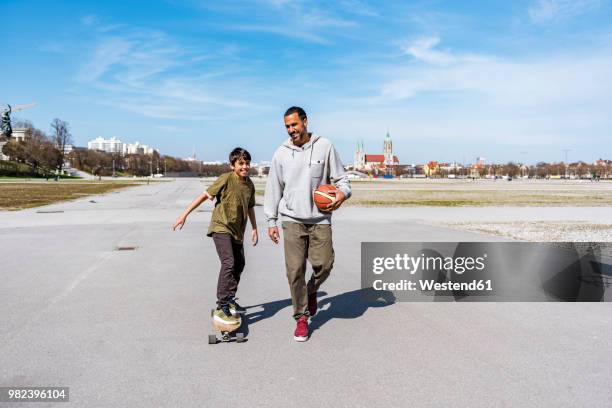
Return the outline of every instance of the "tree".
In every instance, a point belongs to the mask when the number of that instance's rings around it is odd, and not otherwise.
[[[13,160],[31,165],[34,172],[37,173],[41,172],[48,174],[51,169],[55,168],[58,161],[59,152],[45,133],[40,130],[33,127],[27,127],[25,141],[18,141],[12,140],[5,146],[5,154]]]
[[[507,164],[503,166],[503,171],[505,175],[511,177],[511,178],[515,178],[519,172],[519,168],[513,161],[507,163]]]
[[[51,140],[41,130],[33,128],[30,137],[26,139],[25,146],[26,144],[27,160],[34,168],[36,171],[40,166],[47,174],[51,169],[55,168],[59,159],[59,152],[55,147]]]
[[[67,145],[72,144],[72,137],[69,131],[69,125],[68,123],[57,118],[56,118],[51,122],[52,136],[56,146],[59,151],[59,155],[57,159],[57,166],[58,174],[61,174],[63,170],[65,159],[65,149]]]
[[[84,149],[85,148],[78,148],[73,150],[72,155],[73,164],[76,168],[90,173],[96,175],[110,175],[112,172],[112,155],[108,153],[100,151]]]
[[[3,149],[3,153],[9,157],[9,160],[17,162],[25,163],[26,159],[25,148],[25,142],[19,142],[11,138],[6,144]]]
[[[216,177],[231,170],[229,163],[225,164],[218,165],[214,164],[208,165],[202,165],[200,174],[205,177]],[[198,169],[194,168],[193,171],[198,171]]]
[[[580,161],[579,161],[576,166],[575,168],[575,172],[578,177],[578,178],[582,179],[586,174],[588,170],[588,164],[584,162]]]
[[[548,163],[544,162],[538,162],[536,165],[536,173],[537,177],[542,178],[547,178],[550,174],[550,166]]]

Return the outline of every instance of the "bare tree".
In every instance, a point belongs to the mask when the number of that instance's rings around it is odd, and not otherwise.
[[[7,145],[4,152],[9,156],[11,160],[27,164],[32,167],[32,173],[37,174],[43,174],[48,175],[52,169],[56,167],[58,160],[59,152],[55,147],[53,143],[45,133],[40,130],[29,126],[26,130],[26,135],[25,140],[21,141],[11,140]]]
[[[58,157],[58,161],[57,166],[58,174],[61,174],[63,170],[65,159],[65,149],[67,145],[72,144],[72,137],[69,131],[69,125],[68,123],[57,118],[56,118],[51,122],[52,136],[56,146],[60,153]]]

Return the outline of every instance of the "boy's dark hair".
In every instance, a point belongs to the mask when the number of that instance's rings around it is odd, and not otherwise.
[[[287,109],[287,110],[284,115],[284,117],[288,116],[294,113],[297,113],[299,117],[303,122],[307,117],[306,112],[300,107],[294,106]]]
[[[229,160],[232,165],[239,159],[242,159],[246,161],[251,161],[251,157],[250,153],[246,150],[240,147],[236,147],[236,148],[232,150],[229,156]]]

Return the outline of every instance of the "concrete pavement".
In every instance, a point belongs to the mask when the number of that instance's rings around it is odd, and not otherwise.
[[[390,406],[605,406],[610,402],[612,317],[611,304],[513,303],[423,303],[365,302],[360,296],[360,241],[486,241],[498,238],[429,226],[407,209],[343,208],[335,215],[334,238],[336,261],[332,277],[325,283],[320,303],[324,309],[312,320],[313,334],[308,343],[296,343],[281,246],[275,246],[268,240],[261,207],[257,207],[261,243],[254,248],[245,242],[247,264],[239,290],[240,303],[248,307],[248,343],[207,345],[210,330],[209,309],[214,306],[218,261],[212,241],[204,236],[212,208],[209,202],[191,215],[182,231],[173,233],[170,227],[183,209],[204,187],[199,180],[191,179],[140,186],[36,209],[0,213],[0,317],[0,386],[70,386],[71,405],[93,407],[124,406]],[[120,252],[117,247],[136,247]]]

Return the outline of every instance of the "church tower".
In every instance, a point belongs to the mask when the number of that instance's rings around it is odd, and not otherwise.
[[[383,151],[384,159],[384,163],[387,168],[387,172],[389,172],[393,165],[393,157],[392,142],[388,131],[387,133],[384,142]]]
[[[360,159],[360,145],[358,140],[354,157],[353,170],[357,170],[359,169]]]
[[[363,143],[363,141],[359,142],[358,140],[354,160],[354,170],[363,170],[365,167],[365,153]]]

